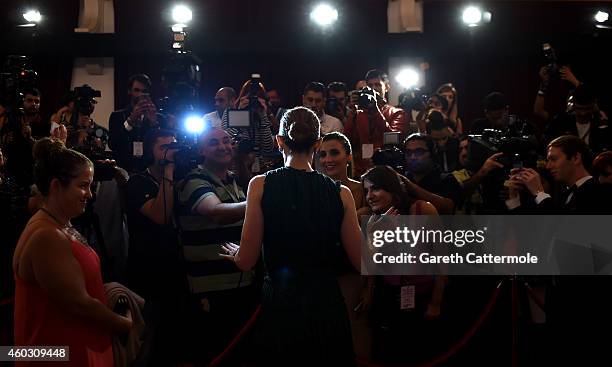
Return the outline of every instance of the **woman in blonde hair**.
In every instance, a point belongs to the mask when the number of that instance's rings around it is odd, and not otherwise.
[[[303,107],[297,107],[286,112],[282,118],[277,141],[283,153],[285,166],[253,178],[249,184],[246,211],[240,247],[230,245],[225,248],[227,255],[243,270],[251,269],[259,259],[261,252],[266,271],[263,288],[262,310],[257,339],[257,362],[262,365],[350,365],[355,363],[349,320],[334,268],[337,243],[342,242],[351,263],[356,269],[360,269],[360,235],[354,201],[350,190],[310,167],[313,155],[320,143],[320,123],[313,111]]]

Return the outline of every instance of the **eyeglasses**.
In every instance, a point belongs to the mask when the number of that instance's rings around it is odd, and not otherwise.
[[[411,150],[405,150],[404,154],[405,154],[406,157],[409,157],[413,155],[417,157],[420,157],[429,152],[427,149],[421,148],[417,148],[419,149]]]

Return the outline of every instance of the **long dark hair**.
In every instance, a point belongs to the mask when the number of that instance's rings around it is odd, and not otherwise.
[[[410,209],[415,201],[415,199],[408,191],[400,175],[389,166],[375,166],[361,176],[362,185],[366,179],[371,182],[373,186],[386,191],[390,193],[393,197],[392,205],[403,215],[409,214]]]

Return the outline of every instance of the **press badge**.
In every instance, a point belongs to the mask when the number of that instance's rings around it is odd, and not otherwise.
[[[400,301],[400,309],[402,310],[413,309],[415,308],[415,287],[414,285],[411,285],[407,286],[402,286],[401,288]]]
[[[142,157],[143,155],[143,142],[135,142],[137,141],[133,142],[133,155],[137,157]]]

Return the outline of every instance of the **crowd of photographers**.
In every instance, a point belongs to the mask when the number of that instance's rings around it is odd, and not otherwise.
[[[218,256],[221,244],[239,241],[248,183],[252,176],[283,165],[274,138],[285,109],[277,89],[267,89],[258,77],[246,81],[239,92],[223,85],[214,96],[215,110],[205,116],[206,130],[193,142],[173,116],[161,113],[150,96],[151,80],[143,74],[129,78],[129,105],[111,114],[107,129],[90,119],[99,92],[88,86],[76,88],[63,99],[62,105],[50,119],[39,115],[42,94],[35,88],[22,91],[22,104],[5,115],[8,106],[0,105],[0,177],[3,211],[13,233],[4,232],[13,246],[26,220],[42,204],[31,173],[35,164],[31,151],[36,140],[49,136],[63,140],[68,147],[82,152],[95,163],[94,196],[84,214],[73,223],[101,257],[104,280],[123,282],[148,301],[147,320],[155,327],[156,360],[194,357],[175,356],[170,345],[191,345],[201,359],[207,359],[220,352],[247,319],[256,303],[261,271],[244,272]],[[540,73],[541,82],[534,105],[533,116],[514,116],[503,93],[493,92],[483,98],[483,117],[470,123],[462,122],[457,89],[451,84],[442,85],[428,96],[413,88],[401,94],[398,107],[388,104],[389,82],[386,73],[370,69],[354,91],[341,82],[310,82],[304,89],[301,103],[319,117],[323,142],[312,167],[351,187],[359,214],[378,213],[385,200],[395,203],[383,211],[389,214],[403,195],[431,203],[431,213],[446,214],[566,213],[571,214],[602,214],[612,212],[612,129],[590,86],[580,82],[566,66],[554,72],[544,67]],[[352,321],[356,353],[363,358],[396,361],[410,356],[414,349],[389,352],[393,340],[402,334],[394,331],[405,319],[390,320],[376,304],[391,305],[396,294],[372,291],[381,280],[346,276],[351,271],[340,265],[338,271]],[[441,281],[419,280],[417,296],[427,298],[424,315],[408,319],[411,324],[440,319],[447,308],[457,315],[475,305],[469,302],[460,304],[461,291],[453,290],[453,279]],[[553,116],[545,109],[551,79],[558,76],[573,86],[563,113]],[[577,305],[574,298],[594,299],[581,287],[574,296],[558,301],[557,316]],[[394,183],[375,182],[373,167],[387,166],[395,170]],[[442,343],[440,324],[431,324],[416,328]],[[354,315],[378,310],[378,328]],[[9,263],[3,262],[2,285],[12,278]],[[421,340],[420,352],[436,351],[438,345]],[[410,279],[401,278],[396,285],[401,286]],[[466,287],[466,282],[458,280],[457,287]]]

